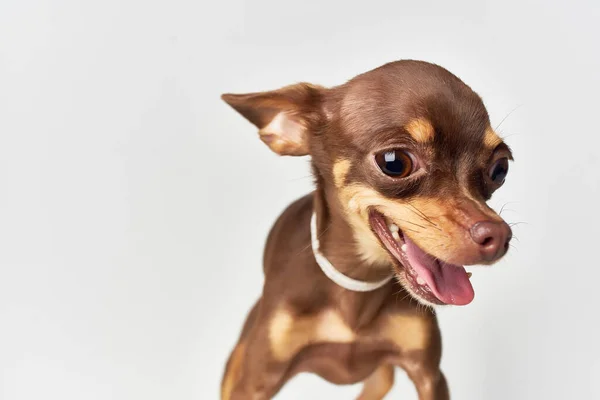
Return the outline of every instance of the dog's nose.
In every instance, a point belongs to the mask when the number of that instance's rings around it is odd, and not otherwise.
[[[503,256],[508,249],[510,241],[512,237],[512,232],[509,226],[506,222],[486,221],[482,221],[474,224],[470,230],[470,234],[474,242],[478,244],[481,255],[485,261],[494,261]]]

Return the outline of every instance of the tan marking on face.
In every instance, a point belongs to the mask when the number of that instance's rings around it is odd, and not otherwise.
[[[238,379],[241,368],[244,355],[245,351],[245,343],[239,343],[234,350],[231,356],[231,360],[228,366],[227,373],[223,382],[221,393],[221,399],[225,400],[229,400],[233,391],[235,384]]]
[[[390,256],[381,245],[378,239],[373,233],[368,222],[368,214],[367,207],[371,204],[377,204],[382,197],[376,193],[373,189],[357,185],[352,185],[340,190],[339,195],[340,201],[346,212],[347,218],[352,230],[359,254],[362,260],[370,264],[377,265],[382,265],[389,264],[390,260]]]
[[[475,197],[465,188],[463,188],[462,192],[465,197],[472,200],[472,204],[474,204],[486,217],[490,219],[498,222],[502,222],[503,220],[492,208],[487,205],[487,203],[483,202]]]
[[[502,143],[502,140],[497,134],[491,127],[488,127],[485,132],[484,137],[484,142],[485,146],[491,149],[495,148],[495,147],[501,143]]]
[[[435,131],[433,126],[430,121],[424,118],[419,118],[411,120],[406,126],[406,129],[409,133],[417,142],[424,143],[432,141],[435,135]]]
[[[272,353],[277,360],[283,361],[291,359],[294,355],[304,347],[310,344],[322,342],[345,343],[350,343],[355,339],[356,335],[345,323],[339,314],[332,310],[327,310],[321,313],[314,315],[302,317],[293,316],[286,308],[281,308],[275,314],[269,326],[269,336]]]
[[[342,159],[335,162],[333,168],[333,172],[335,185],[339,188],[343,186],[347,175],[351,166],[350,160],[346,159]]]
[[[359,255],[365,263],[375,266],[381,266],[388,265],[391,259],[388,253],[382,246],[378,238],[372,232],[369,224],[364,221],[360,215],[353,215],[349,218],[351,227],[352,225],[354,238],[358,249]]]
[[[384,323],[382,335],[386,338],[391,341],[401,349],[407,351],[421,350],[428,347],[431,336],[431,321],[422,317],[403,315],[392,315]]]
[[[468,227],[479,220],[486,218],[499,218],[496,213],[487,206],[483,206],[477,201],[473,201],[465,196],[461,197],[462,205],[456,198],[446,199],[420,197],[414,198],[409,201],[386,198],[371,188],[360,184],[355,184],[342,188],[339,193],[340,200],[346,211],[348,221],[352,228],[360,256],[364,261],[376,264],[384,264],[392,261],[376,235],[372,232],[368,219],[369,208],[374,208],[401,228],[403,233],[429,254],[451,263],[455,260],[457,249],[463,249],[472,244],[468,234]],[[471,204],[470,211],[466,211],[465,204]],[[457,263],[463,262],[456,259]]]
[[[353,197],[349,199],[342,199],[343,205],[347,208],[349,221],[353,229],[354,236],[362,259],[368,263],[374,265],[384,265],[389,263],[389,256],[381,247],[377,238],[372,233],[369,226],[361,223],[361,216],[356,214],[359,213],[359,205]],[[336,187],[342,189],[351,164],[350,160],[342,159],[334,163],[333,171]]]

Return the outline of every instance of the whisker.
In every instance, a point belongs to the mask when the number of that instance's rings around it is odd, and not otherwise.
[[[413,205],[410,203],[406,203],[411,207],[410,210],[415,214],[423,219],[431,225],[431,226],[440,231],[442,231],[442,229],[436,224],[426,215],[421,211]]]
[[[512,227],[512,226],[521,225],[519,224],[524,224],[528,225],[530,224],[524,221],[518,221],[520,222],[516,222],[508,223],[508,225]]]
[[[410,231],[415,233],[419,233],[420,231],[418,230],[406,228],[402,228],[402,230],[405,230]],[[409,222],[407,221],[402,221],[405,222]]]
[[[509,201],[504,203],[498,213],[500,215],[501,215],[503,211],[506,211],[517,212],[513,209],[507,209],[506,206],[510,204],[518,203],[518,201]]]
[[[312,241],[313,240],[309,239],[309,243],[306,246],[299,250],[299,252],[295,255],[298,255],[303,252],[305,251],[312,246]],[[318,237],[316,238],[321,239],[324,234],[332,225],[331,222],[321,233],[316,236]]]
[[[417,226],[423,229],[428,229],[424,226],[423,226],[411,221],[399,219],[396,220],[412,224]]]
[[[518,133],[513,133],[506,135],[502,135],[502,139],[504,140],[517,134]]]
[[[497,131],[505,120],[515,111],[521,107],[523,105],[518,105],[509,112],[501,121],[496,127],[497,128],[493,129]]]
[[[286,181],[290,182],[294,182],[300,180],[309,178],[313,178],[313,177],[312,173],[311,175],[302,176],[294,178],[290,178]]]
[[[407,204],[415,211],[412,212],[418,213],[416,214],[420,216],[424,219],[430,222],[431,220],[420,210],[415,206],[412,203],[408,202]]]

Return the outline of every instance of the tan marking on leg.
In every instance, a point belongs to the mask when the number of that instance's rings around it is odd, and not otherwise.
[[[351,164],[350,160],[346,159],[342,159],[335,162],[333,168],[333,172],[335,185],[339,188],[343,186],[347,175],[350,168]]]
[[[239,375],[245,351],[245,343],[239,343],[234,350],[232,354],[229,362],[227,366],[226,376],[223,381],[221,393],[221,400],[230,400],[232,392]]]
[[[294,323],[292,315],[288,312],[284,310],[279,310],[275,315],[271,321],[269,328],[269,337],[272,351],[276,359],[286,359],[291,352],[293,354],[294,349],[291,346],[297,347],[292,342],[291,336],[293,333],[293,329]],[[296,336],[300,333],[296,332]]]
[[[430,121],[424,118],[418,118],[410,121],[405,127],[409,134],[418,142],[422,143],[426,143],[432,141],[435,135],[435,131],[433,126]]]
[[[488,127],[485,132],[484,137],[484,142],[485,146],[491,149],[495,148],[495,147],[501,143],[502,143],[502,140],[497,134],[491,127]]]
[[[287,310],[281,307],[275,314],[269,326],[269,337],[271,346],[271,350],[275,358],[280,361],[290,360],[299,350],[309,344],[323,342],[348,343],[353,341],[356,337],[354,333],[345,323],[339,314],[332,310],[328,310],[316,315],[301,317],[296,317]]]
[[[363,388],[357,400],[380,400],[384,398],[386,394],[390,391],[394,383],[394,368],[390,365],[381,365],[365,380]]]
[[[401,349],[406,351],[421,350],[427,348],[430,342],[431,330],[431,326],[430,321],[420,317],[403,315],[395,315],[390,317],[384,322],[383,329],[383,336],[394,343]]]

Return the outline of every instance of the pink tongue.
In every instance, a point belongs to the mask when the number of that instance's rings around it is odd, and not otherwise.
[[[465,305],[471,302],[474,297],[474,291],[464,267],[443,262],[427,254],[422,250],[405,235],[404,240],[407,246],[406,251],[407,256],[411,265],[415,271],[427,284],[437,298],[446,304]]]

